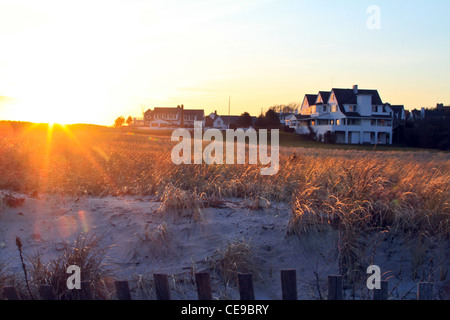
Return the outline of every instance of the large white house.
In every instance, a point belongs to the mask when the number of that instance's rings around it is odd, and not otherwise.
[[[359,89],[356,84],[352,89],[333,89],[330,91],[321,91],[316,95],[307,94],[304,98],[301,109],[299,114],[293,114],[286,119],[286,124],[290,127],[295,129],[298,134],[312,134],[316,136],[318,141],[325,141],[327,137],[332,137],[337,143],[350,144],[392,144],[393,136],[393,127],[394,113],[389,104],[383,103],[377,90],[373,90]]]
[[[196,110],[190,109],[184,109],[183,105],[172,108],[165,108],[157,107],[152,110],[150,109],[145,112],[143,119],[139,119],[135,118],[133,124],[137,127],[144,127],[153,129],[157,129],[186,128],[194,128],[194,121],[202,121],[203,125],[205,124],[204,110],[200,109]]]

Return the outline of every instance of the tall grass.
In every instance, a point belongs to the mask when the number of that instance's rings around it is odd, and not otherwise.
[[[450,233],[450,153],[410,152],[394,152],[358,150],[282,148],[280,156],[280,170],[274,176],[261,176],[259,165],[173,165],[171,158],[171,151],[174,144],[169,137],[134,134],[120,131],[71,127],[70,132],[56,127],[51,134],[42,126],[38,128],[29,127],[20,130],[16,128],[3,129],[0,141],[0,189],[30,193],[61,193],[71,195],[113,196],[120,195],[150,196],[161,202],[160,214],[175,212],[199,221],[201,209],[211,200],[234,197],[246,199],[265,199],[272,202],[282,201],[291,203],[292,211],[287,230],[288,235],[301,235],[313,228],[320,231],[325,225],[337,229],[340,235],[339,250],[341,272],[347,273],[350,278],[358,275],[365,250],[364,237],[370,233],[384,231],[409,237],[422,236],[448,240]],[[416,265],[423,260],[418,251]]]
[[[100,237],[80,235],[73,243],[68,242],[64,243],[61,254],[57,257],[47,261],[41,252],[37,252],[28,258],[29,264],[31,265],[30,272],[32,283],[37,286],[44,284],[51,285],[60,299],[66,300],[74,299],[73,290],[67,289],[67,268],[72,265],[78,266],[82,272],[82,277],[83,281],[88,281],[94,289],[95,298],[105,298],[104,287],[104,280],[107,278],[111,271],[105,267],[104,260],[107,248],[100,245]]]

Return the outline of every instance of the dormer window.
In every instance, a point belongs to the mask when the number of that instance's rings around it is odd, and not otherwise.
[[[377,111],[378,113],[378,106],[372,106],[372,112],[376,113]]]

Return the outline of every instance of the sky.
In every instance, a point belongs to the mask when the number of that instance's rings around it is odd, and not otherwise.
[[[42,122],[112,124],[118,116],[142,117],[142,110],[157,107],[175,107],[182,104],[189,109],[204,109],[206,114],[216,111],[227,115],[230,98],[232,115],[247,112],[257,116],[272,105],[301,103],[305,94],[336,88],[350,88],[355,84],[364,89],[378,89],[383,101],[393,104],[404,104],[407,109],[435,106],[437,102],[450,105],[450,18],[450,1],[318,0],[147,0],[68,1],[0,0],[0,119]]]

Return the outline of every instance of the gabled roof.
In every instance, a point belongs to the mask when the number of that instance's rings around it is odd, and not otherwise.
[[[328,103],[329,98],[331,94],[331,90],[330,92],[328,91],[320,91],[319,93],[316,101],[318,101],[319,97],[319,95],[322,99],[323,103]]]
[[[345,111],[344,106],[346,104],[350,104],[357,105],[357,95],[372,95],[372,105],[383,105],[381,98],[377,90],[367,89],[358,89],[357,93],[355,93],[354,89],[345,89],[335,88],[331,90],[334,94],[338,103],[339,108],[341,112],[345,115],[349,117],[361,117],[359,113],[355,112],[349,112]]]
[[[318,96],[317,94],[306,94],[305,96],[308,102],[308,103],[310,106],[315,104]]]
[[[391,108],[393,112],[397,114],[402,112],[404,110],[404,106],[402,105],[390,105],[389,107]]]
[[[377,90],[369,89],[358,89],[358,93],[356,94],[353,89],[345,89],[335,88],[331,90],[334,92],[334,93],[339,105],[341,106],[345,104],[357,104],[357,97],[359,94],[370,95],[372,96],[372,104],[375,105],[382,105],[383,103],[379,94]]]

